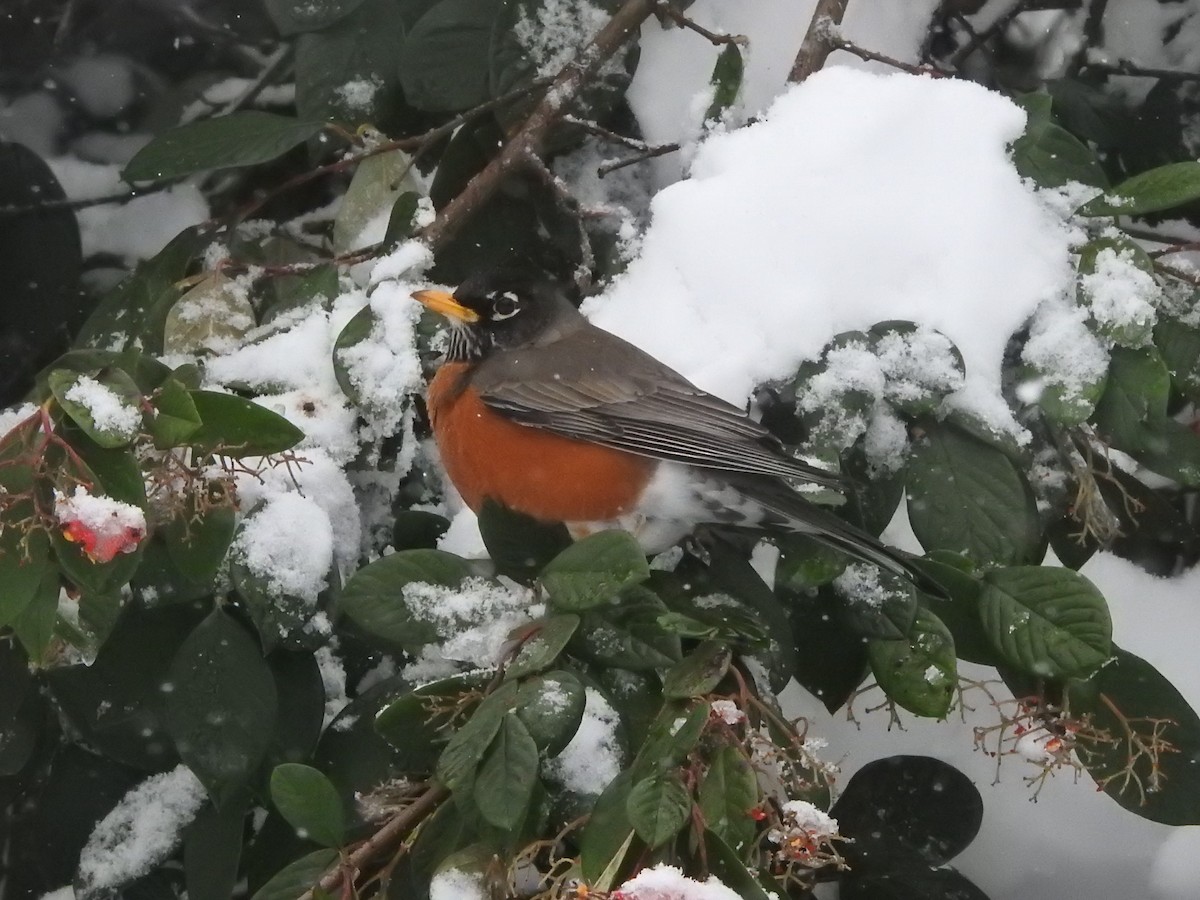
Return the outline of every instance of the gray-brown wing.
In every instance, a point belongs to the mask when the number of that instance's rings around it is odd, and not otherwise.
[[[717,470],[778,476],[839,488],[844,484],[837,475],[794,460],[768,431],[737,408],[695,386],[673,370],[611,334],[590,326],[546,346],[494,355],[477,368],[471,383],[488,406],[521,424],[645,456]]]

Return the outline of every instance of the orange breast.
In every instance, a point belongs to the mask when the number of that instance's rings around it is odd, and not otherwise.
[[[472,389],[457,390],[467,365],[456,363],[443,365],[429,386],[427,404],[444,467],[467,505],[477,512],[488,497],[513,509],[546,521],[580,522],[611,519],[633,510],[656,465],[654,460],[566,438],[513,422],[487,407]]]

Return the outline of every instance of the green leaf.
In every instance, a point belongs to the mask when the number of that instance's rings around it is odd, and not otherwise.
[[[123,171],[122,178],[129,182],[173,179],[212,169],[255,165],[273,160],[317,134],[323,127],[322,122],[303,120],[255,110],[244,110],[215,118],[197,121],[175,127],[158,135],[134,155]]]
[[[345,823],[341,799],[335,787],[321,771],[310,766],[296,763],[285,763],[275,767],[270,777],[270,790],[272,801],[282,816],[296,829],[299,836],[329,847],[339,846],[344,841]]]
[[[453,735],[438,761],[437,774],[440,781],[452,790],[459,790],[469,783],[483,757],[487,752],[505,717],[515,702],[518,686],[511,682],[503,685],[483,700],[470,717]]]
[[[296,900],[314,887],[322,877],[338,860],[338,851],[333,849],[321,849],[308,854],[292,862],[278,872],[254,894],[251,900]]]
[[[903,708],[919,716],[943,718],[949,709],[958,681],[953,637],[944,624],[929,609],[919,608],[908,638],[897,640],[869,640],[868,655],[873,675],[888,698]]]
[[[775,572],[775,588],[794,592],[803,592],[829,583],[844,571],[849,561],[846,555],[806,535],[795,533],[786,533],[774,539],[780,553]]]
[[[245,821],[250,799],[250,792],[243,792],[236,801],[219,810],[206,803],[184,833],[184,869],[189,900],[228,900],[236,890],[245,834]]]
[[[715,689],[728,671],[733,656],[731,648],[722,641],[707,640],[667,671],[663,679],[663,697],[669,699],[684,699],[701,696]]]
[[[1113,648],[1114,657],[1085,680],[1073,680],[1068,683],[1068,695],[1072,716],[1090,715],[1092,724],[1114,739],[1108,743],[1095,743],[1077,755],[1099,786],[1122,806],[1140,816],[1169,825],[1200,825],[1200,718],[1176,688],[1149,663],[1124,650]],[[1155,752],[1142,752],[1154,747],[1156,731],[1159,739]]]
[[[1161,317],[1154,328],[1154,341],[1171,376],[1173,386],[1194,402],[1200,398],[1200,328],[1185,324],[1177,319]]]
[[[170,559],[182,574],[191,581],[203,584],[213,578],[224,561],[234,535],[236,524],[236,513],[231,506],[217,505],[200,512],[190,513],[189,509],[171,519],[161,531]]]
[[[640,778],[663,773],[683,763],[698,743],[711,715],[711,706],[707,703],[698,703],[691,707],[676,701],[667,701],[648,729],[644,741],[636,756],[632,770]]]
[[[1135,458],[1149,470],[1190,487],[1200,486],[1200,436],[1187,425],[1169,418],[1147,424],[1141,449],[1134,454]]]
[[[917,591],[911,580],[873,566],[859,563],[848,568],[845,574],[835,581],[832,588],[841,602],[841,614],[844,622],[856,633],[866,638],[900,639],[908,635],[917,610]]]
[[[453,706],[466,692],[482,690],[488,678],[477,674],[454,676],[439,680],[403,694],[374,714],[374,731],[395,748],[391,768],[409,774],[424,777],[433,770],[448,736],[443,728],[445,717],[432,712],[431,705],[435,703],[440,707]]]
[[[351,374],[350,369],[344,358],[345,352],[354,348],[359,344],[369,339],[374,331],[379,318],[368,303],[350,318],[336,338],[333,349],[333,365],[335,377],[343,393],[356,405],[360,405],[364,399]]]
[[[915,445],[907,476],[909,520],[918,539],[927,551],[937,549],[961,552],[980,563],[1007,564],[1035,561],[1041,546],[1041,526],[1033,493],[1023,475],[1003,452],[945,425],[928,425],[924,439]]]
[[[171,306],[164,323],[162,340],[164,353],[182,356],[216,355],[236,347],[241,340],[256,324],[255,311],[244,289],[239,290],[231,278],[219,272],[207,276],[188,290]]]
[[[577,542],[560,553],[542,570],[541,579],[553,606],[562,611],[576,612],[597,606],[611,599],[625,587],[640,583],[649,577],[650,569],[643,552],[633,536],[624,530],[612,530],[597,533]]]
[[[1138,174],[1082,205],[1076,213],[1086,216],[1135,216],[1174,208],[1200,199],[1200,161],[1184,161],[1161,166]]]
[[[202,425],[199,413],[187,388],[173,376],[162,384],[151,399],[155,414],[150,422],[150,429],[156,448],[162,450],[184,445]]]
[[[390,211],[402,196],[412,196],[411,209],[414,214],[420,186],[415,177],[412,157],[400,149],[365,157],[358,163],[350,184],[342,198],[334,222],[332,236],[332,250],[338,254],[367,245],[362,236],[367,227],[380,218],[385,211]]]
[[[322,31],[302,33],[295,42],[296,107],[300,117],[315,120],[336,120],[349,123],[371,122],[390,132],[396,124],[396,110],[403,107],[396,64],[402,53],[405,30],[401,5],[393,0],[364,0],[353,12]]]
[[[678,772],[670,771],[649,776],[633,785],[626,802],[626,809],[630,823],[643,841],[652,848],[661,846],[670,840],[684,828],[689,820],[692,803],[691,796]]]
[[[230,394],[196,390],[189,393],[204,424],[190,438],[191,443],[200,447],[206,452],[217,452],[221,455],[237,458],[275,454],[288,450],[304,439],[304,433],[285,418],[252,401]]]
[[[557,670],[525,680],[520,685],[515,703],[515,714],[527,729],[539,750],[544,751],[547,756],[555,756],[569,744],[579,727],[585,708],[585,687],[576,676],[566,670]]]
[[[1068,569],[1033,566],[993,569],[984,575],[984,587],[980,600],[980,611],[986,633],[1008,662],[1033,675],[1049,678],[1086,674],[1104,663],[1111,654],[1112,624],[1104,597],[1085,577]]]
[[[143,347],[147,353],[161,352],[163,326],[167,313],[182,291],[175,284],[185,276],[194,258],[203,251],[210,235],[202,226],[186,229],[174,238],[155,256],[139,264],[131,275],[110,291],[100,300],[76,336],[75,347]]]
[[[328,27],[351,13],[364,1],[362,0],[305,0],[263,0],[268,13],[280,32],[285,37],[309,31],[317,31]]]
[[[501,829],[512,830],[521,824],[527,812],[538,776],[539,766],[538,747],[520,718],[512,714],[506,714],[477,772],[474,785],[474,803],[486,821]]]
[[[1085,144],[1065,129],[1054,123],[1051,117],[1051,99],[1048,94],[1034,93],[1015,98],[1026,110],[1029,116],[1025,132],[1012,146],[1012,156],[1014,165],[1021,176],[1032,180],[1041,188],[1056,188],[1073,181],[1104,188],[1108,186],[1108,180],[1094,152]]]
[[[87,376],[67,369],[57,369],[51,372],[48,380],[50,389],[59,405],[81,430],[98,445],[105,448],[115,448],[129,445],[137,435],[142,416],[140,409],[142,395],[134,381],[121,369],[107,367],[88,380],[98,384],[85,387],[79,384]]]
[[[633,779],[633,771],[623,770],[608,786],[597,800],[580,839],[580,863],[584,878],[592,888],[604,890],[611,886],[627,852],[634,834],[627,810],[627,804]]]
[[[756,828],[749,812],[758,805],[759,793],[756,773],[739,748],[724,745],[714,753],[709,762],[709,768],[700,784],[698,795],[699,806],[707,828],[720,837],[736,852],[740,853],[753,839]]]
[[[507,508],[488,497],[478,515],[479,530],[486,548],[499,574],[527,583],[557,556],[572,545],[570,534],[562,523],[547,523]]]
[[[399,76],[406,100],[418,109],[429,112],[456,112],[476,106],[489,99],[489,60],[493,22],[502,5],[496,0],[441,0],[420,18],[410,30],[399,58]]]
[[[580,625],[580,618],[573,614],[560,614],[533,622],[526,628],[533,634],[523,642],[519,651],[505,669],[505,680],[521,678],[547,668],[555,662]]]
[[[1098,429],[1119,449],[1132,453],[1141,449],[1144,441],[1144,423],[1162,421],[1166,416],[1170,387],[1169,371],[1156,349],[1140,349],[1115,348],[1112,355],[1107,387],[1097,407],[1095,418]]]
[[[54,633],[60,593],[59,575],[52,565],[44,569],[37,587],[22,610],[11,623],[14,632],[33,664],[40,665],[43,661]]]
[[[722,115],[736,100],[742,84],[744,67],[741,51],[737,44],[732,42],[726,44],[718,56],[710,78],[710,84],[713,90],[713,97],[704,117],[705,121],[719,120]]]
[[[45,533],[41,531],[26,531],[24,526],[11,524],[23,507],[32,514],[32,504],[13,504],[0,507],[0,627],[13,623],[32,601],[43,581],[53,571],[49,553],[50,545]]]
[[[412,237],[417,227],[417,217],[419,210],[419,202],[422,195],[415,191],[407,191],[398,196],[392,206],[383,241],[385,246],[392,246]]]
[[[423,583],[455,588],[472,573],[465,560],[439,550],[417,549],[401,551],[378,560],[358,570],[345,584],[340,601],[340,609],[370,634],[406,648],[416,649],[436,639],[437,635],[430,622],[416,618],[402,600],[403,587],[411,583]]]
[[[796,680],[832,713],[843,706],[866,677],[868,670],[866,645],[861,636],[851,630],[837,613],[836,599],[824,590],[812,595],[800,594],[790,599],[792,626],[796,661],[793,673]]]
[[[705,833],[703,838],[708,862],[713,875],[743,900],[774,900],[787,896],[783,887],[763,870],[757,871],[757,876],[751,873],[741,855],[732,848],[721,836],[709,829]]]
[[[573,653],[606,667],[614,667],[639,671],[666,667],[674,664],[681,656],[679,638],[662,627],[657,620],[668,610],[661,600],[649,591],[635,587],[624,592],[607,605],[587,610],[581,617],[581,623],[570,644]]]
[[[225,612],[217,608],[193,631],[175,655],[168,678],[170,688],[166,698],[166,724],[182,759],[203,783],[216,804],[220,806],[251,778],[269,747],[277,706],[275,682],[252,637]]]

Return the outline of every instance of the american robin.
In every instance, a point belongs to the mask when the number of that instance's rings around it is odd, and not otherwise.
[[[664,549],[703,523],[790,529],[920,583],[926,579],[908,560],[866,533],[802,496],[794,485],[844,489],[842,478],[792,458],[772,434],[736,407],[709,394],[640,349],[590,323],[553,283],[511,273],[468,278],[453,294],[436,290],[416,291],[413,298],[450,321],[448,353],[428,388],[427,406],[444,467],[468,506],[478,512],[487,498],[539,520],[565,522],[575,536],[615,525],[633,531],[648,553]]]

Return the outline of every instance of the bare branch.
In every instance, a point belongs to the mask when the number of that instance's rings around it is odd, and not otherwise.
[[[598,176],[602,178],[615,171],[650,159],[676,152],[681,148],[679,143],[669,143],[660,145],[648,145],[641,152],[619,160],[614,160],[602,163],[597,169]]]
[[[865,61],[878,62],[915,75],[931,75],[939,77],[948,76],[952,74],[932,65],[916,65],[864,48],[841,37],[834,32],[829,36],[831,50],[840,50],[851,54]]]
[[[1200,81],[1200,72],[1163,69],[1150,67],[1144,67],[1126,59],[1120,59],[1114,63],[1088,61],[1082,66],[1083,70],[1103,74],[1153,78],[1178,82]]]
[[[658,10],[662,15],[684,28],[691,30],[709,40],[713,45],[736,44],[744,46],[749,45],[749,40],[745,35],[714,32],[700,25],[669,2],[664,5],[660,5]]]
[[[1002,32],[1018,16],[1026,11],[1034,4],[1034,0],[1018,0],[1009,11],[999,17],[987,28],[974,34],[971,40],[954,54],[950,61],[951,65],[955,68],[959,68],[965,61],[992,38]]]
[[[836,28],[842,22],[849,0],[818,0],[814,13],[788,78],[789,83],[800,83],[824,66],[826,61],[835,48],[833,42]]]

